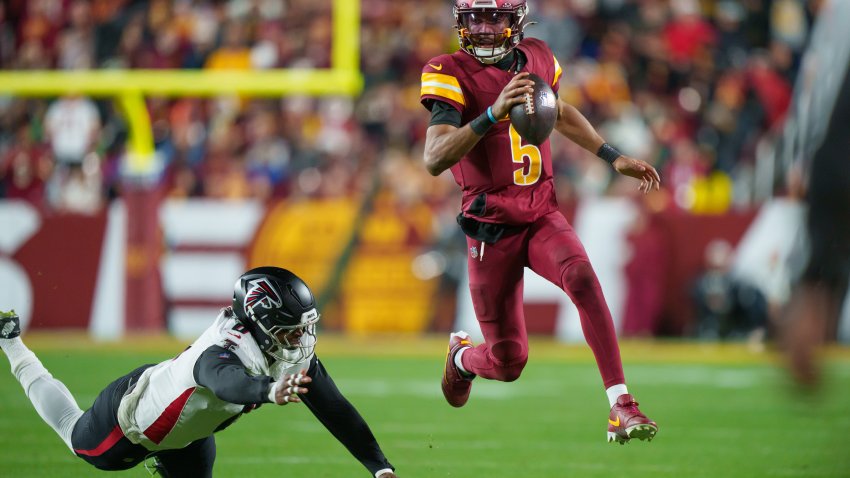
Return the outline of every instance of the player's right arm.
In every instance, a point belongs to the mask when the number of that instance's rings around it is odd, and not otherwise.
[[[482,137],[476,134],[468,124],[461,127],[443,124],[430,126],[427,130],[424,151],[424,157],[426,168],[432,176],[437,176],[455,164],[476,145]]]
[[[424,151],[424,159],[426,168],[431,175],[436,176],[453,166],[474,147],[483,136],[483,131],[480,135],[472,125],[477,122],[486,125],[496,124],[491,120],[505,117],[513,106],[524,102],[524,94],[532,92],[533,82],[527,79],[528,73],[524,72],[515,75],[502,91],[494,104],[478,118],[462,126],[458,118],[457,124],[434,124],[433,120],[436,108],[432,106],[432,123],[427,130]],[[444,102],[457,108],[455,99],[447,98]],[[432,102],[443,101],[439,96],[430,95]],[[427,90],[423,78],[423,92]]]
[[[297,376],[286,375],[276,382],[271,377],[263,375],[256,376],[249,374],[247,369],[237,355],[227,348],[217,345],[213,345],[206,349],[196,361],[193,371],[193,375],[196,383],[212,391],[215,396],[227,402],[246,405],[257,405],[270,402],[280,405],[284,405],[291,402],[300,402],[298,393],[306,393],[307,389],[300,386],[310,382],[310,377],[305,375]]]
[[[264,403],[269,401],[267,397],[272,383],[271,377],[250,375],[241,360],[230,350],[218,345],[212,345],[202,352],[195,363],[193,370],[193,375],[196,383],[210,390],[220,399],[232,403],[248,405]]]

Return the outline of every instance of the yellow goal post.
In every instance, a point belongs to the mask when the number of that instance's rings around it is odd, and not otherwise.
[[[104,70],[70,71],[50,70],[0,71],[0,94],[27,97],[49,97],[72,93],[95,97],[106,97],[115,99],[127,122],[129,131],[126,166],[128,174],[145,176],[154,170],[153,154],[154,150],[150,119],[144,101],[145,96],[204,97],[232,94],[259,97],[346,95],[355,96],[363,89],[363,79],[359,68],[360,56],[360,2],[355,0],[332,0],[332,36],[331,67],[326,69],[227,70]]]

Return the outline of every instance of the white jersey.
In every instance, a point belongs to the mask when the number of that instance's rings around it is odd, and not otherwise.
[[[227,402],[217,397],[211,390],[198,384],[194,376],[194,368],[201,354],[211,346],[219,346],[237,356],[251,376],[268,376],[276,378],[304,366],[277,362],[270,367],[264,355],[253,338],[232,315],[225,314],[223,310],[216,320],[193,344],[177,357],[145,370],[121,401],[117,414],[120,427],[124,434],[131,442],[139,444],[152,451],[182,448],[199,439],[210,436],[224,423],[246,410],[246,405]]]

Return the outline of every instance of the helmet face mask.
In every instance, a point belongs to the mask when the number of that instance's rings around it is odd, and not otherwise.
[[[461,50],[473,56],[481,62],[487,64],[494,64],[509,54],[519,43],[523,37],[523,30],[526,25],[525,18],[528,12],[528,8],[525,0],[456,0],[453,11]]]
[[[256,320],[257,326],[271,339],[272,345],[265,352],[277,360],[295,364],[304,362],[313,352],[317,341],[316,330],[316,324],[321,317],[315,308],[307,312],[303,313],[299,324],[291,326],[281,325],[271,325],[268,329],[265,325],[270,321],[264,320]]]
[[[233,310],[237,317],[249,330],[262,351],[276,360],[294,364],[302,363],[312,355],[317,340],[316,333],[316,325],[320,318],[312,292],[302,280],[289,271],[274,267],[262,267],[248,271],[236,281],[233,300]]]

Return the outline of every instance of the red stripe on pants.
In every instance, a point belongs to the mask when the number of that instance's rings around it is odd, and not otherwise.
[[[96,457],[101,455],[104,453],[117,443],[124,435],[119,425],[116,425],[110,433],[96,448],[88,450],[82,450],[76,449],[74,450],[77,455],[82,455]]]

